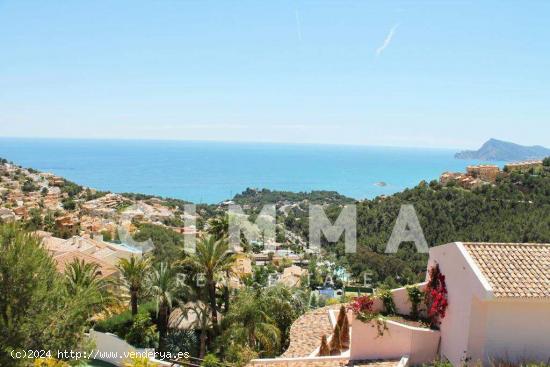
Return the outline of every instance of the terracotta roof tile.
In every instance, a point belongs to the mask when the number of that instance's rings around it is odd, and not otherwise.
[[[115,267],[105,262],[87,254],[77,251],[70,251],[53,257],[54,258],[58,272],[63,273],[68,265],[75,260],[79,260],[83,261],[87,263],[93,263],[98,265],[101,273],[101,277],[108,277],[114,275],[118,273],[118,269]]]
[[[466,249],[490,284],[495,297],[520,298],[550,298],[550,244],[492,243],[463,243]]]

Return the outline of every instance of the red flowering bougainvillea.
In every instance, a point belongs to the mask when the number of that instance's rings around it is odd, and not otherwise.
[[[378,312],[374,312],[373,309],[374,299],[368,295],[364,295],[366,296],[356,297],[349,307],[353,312],[356,315],[357,319],[365,323],[372,323],[372,326],[377,328],[378,336],[382,336],[385,330],[388,330],[385,320]]]
[[[425,301],[427,308],[428,317],[430,320],[432,328],[440,325],[440,320],[444,318],[448,306],[447,291],[445,280],[445,276],[441,273],[438,263],[430,268],[429,273],[429,279],[425,291]]]
[[[356,315],[364,313],[371,313],[374,301],[368,294],[364,296],[354,298],[354,300],[350,305],[349,307]]]

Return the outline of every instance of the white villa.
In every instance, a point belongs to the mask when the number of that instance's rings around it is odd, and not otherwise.
[[[494,361],[503,360],[515,363],[530,361],[550,363],[550,244],[468,243],[456,242],[430,248],[428,270],[437,264],[446,284],[448,305],[445,316],[441,321],[439,331],[389,319],[385,321],[386,329],[381,336],[373,321],[364,322],[349,314],[351,329],[351,347],[337,355],[323,357],[317,356],[321,335],[330,336],[336,323],[337,307],[331,306],[315,310],[302,316],[292,325],[289,348],[281,357],[272,359],[258,359],[250,361],[252,366],[353,366],[397,366],[418,365],[431,362],[439,358],[450,362],[455,366],[474,364],[490,365]],[[398,315],[408,315],[412,311],[406,287],[392,290],[392,296]],[[376,300],[373,307],[379,310],[384,307],[380,300]],[[421,290],[427,286],[425,281],[418,285]]]
[[[448,293],[449,307],[447,315],[442,321],[440,355],[456,365],[468,360],[489,363],[491,359],[504,358],[519,361],[526,359],[549,363],[550,359],[550,244],[466,243],[457,242],[432,248],[430,252],[430,264],[437,262],[446,278]]]

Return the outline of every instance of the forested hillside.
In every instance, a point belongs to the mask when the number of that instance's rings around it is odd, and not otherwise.
[[[233,201],[240,205],[248,205],[252,207],[260,208],[264,205],[269,204],[280,204],[285,202],[296,203],[306,201],[312,204],[342,204],[353,203],[354,199],[349,198],[334,191],[322,191],[301,192],[279,191],[264,189],[259,190],[257,189],[248,188],[241,193],[234,196]]]
[[[443,187],[435,181],[430,183],[422,182],[416,187],[388,197],[359,202],[357,208],[358,254],[344,256],[343,243],[333,244],[326,244],[324,248],[337,254],[336,259],[352,268],[355,277],[366,271],[371,271],[373,282],[399,283],[404,284],[423,279],[427,256],[417,254],[410,244],[402,244],[397,254],[390,255],[383,253],[402,204],[413,204],[415,208],[429,246],[434,246],[456,241],[513,242],[550,242],[550,167],[547,165],[541,174],[513,174],[500,178],[495,186],[487,185],[475,191],[471,191],[456,187]],[[307,235],[307,217],[295,217],[292,212],[285,220],[286,228]],[[327,211],[334,219],[341,208],[333,206]]]

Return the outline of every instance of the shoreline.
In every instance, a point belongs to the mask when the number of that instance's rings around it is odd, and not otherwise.
[[[55,140],[0,140],[0,157],[5,157],[22,165],[53,173],[84,185],[102,190],[121,193],[129,192],[190,201],[196,203],[215,204],[229,199],[250,187],[289,192],[334,191],[356,200],[372,199],[382,195],[387,196],[415,186],[423,180],[437,179],[441,172],[462,170],[467,163],[478,163],[453,159],[453,151],[396,148],[344,147],[325,146],[321,149],[314,146],[282,145],[268,145],[225,143],[171,142]],[[387,186],[375,185],[379,182],[387,182]]]

